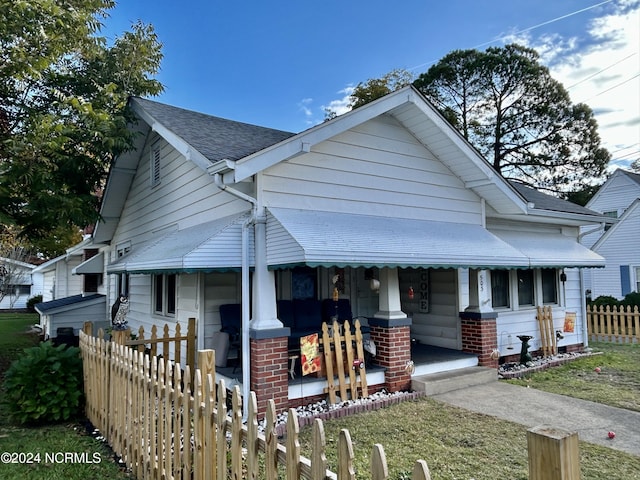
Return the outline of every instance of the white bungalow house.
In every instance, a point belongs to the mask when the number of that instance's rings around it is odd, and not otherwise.
[[[349,316],[366,319],[378,352],[367,378],[370,385],[396,390],[408,388],[411,378],[410,361],[415,361],[417,374],[422,373],[419,353],[449,352],[454,360],[445,369],[477,364],[496,366],[495,351],[504,357],[518,352],[512,343],[515,335],[533,335],[532,350],[539,348],[535,306],[551,305],[560,331],[566,311],[575,313],[578,327],[566,334],[558,346],[578,350],[586,340],[580,269],[604,266],[604,259],[578,243],[579,227],[603,221],[595,212],[505,181],[438,113],[413,87],[407,87],[344,115],[297,134],[240,123],[137,98],[129,100],[137,117],[135,149],[119,157],[111,169],[93,242],[109,245],[104,251],[108,308],[121,293],[129,296],[129,322],[132,327],[179,322],[184,328],[189,317],[197,318],[198,348],[213,348],[224,325],[220,313],[236,312],[235,326],[242,324],[242,387],[256,392],[261,410],[268,398],[275,398],[278,408],[322,394],[323,381],[288,382],[288,351],[302,327],[301,321],[322,319],[322,300],[331,299],[335,287]]]
[[[40,315],[40,323],[45,339],[56,338],[59,329],[72,329],[76,336],[85,321],[92,321],[106,327],[105,311],[106,307],[106,287],[104,281],[104,257],[100,250],[94,243],[92,238],[86,238],[81,242],[67,249],[65,253],[38,266],[33,270],[43,278],[41,293],[44,301],[35,305],[35,309]]]
[[[591,199],[586,206],[594,211],[601,212],[609,221],[597,227],[584,228],[581,243],[604,257],[606,261],[605,268],[585,272],[585,287],[593,299],[603,295],[616,297],[621,299],[630,292],[640,292],[640,174],[618,168],[607,180]]]
[[[42,275],[37,273],[37,266],[14,258],[0,257],[0,310],[21,310],[26,308],[29,298],[41,294],[43,286],[43,280]]]

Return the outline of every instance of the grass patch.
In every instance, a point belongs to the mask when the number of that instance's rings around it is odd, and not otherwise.
[[[635,411],[640,412],[640,344],[614,344],[598,342],[590,344],[594,352],[603,352],[598,355],[583,357],[563,365],[525,376],[519,379],[512,379],[507,382],[517,385],[526,386],[553,393],[560,394]]]
[[[33,427],[18,427],[8,422],[7,413],[3,404],[4,393],[0,388],[0,453],[7,452],[14,455],[16,461],[31,459],[33,463],[0,463],[0,478],[16,480],[81,480],[106,478],[120,480],[133,478],[121,469],[113,460],[113,454],[107,446],[87,433],[86,425],[82,421]],[[24,350],[38,343],[39,336],[25,333],[30,326],[38,322],[38,314],[15,314],[0,314],[0,380],[4,378],[4,373],[9,366]]]
[[[4,314],[0,314],[0,385],[4,378],[4,373],[13,361],[21,354],[24,349],[37,345],[39,341],[39,336],[31,333],[27,333],[30,326],[39,322],[39,314],[11,313]]]
[[[383,445],[388,463],[390,480],[409,478],[414,462],[421,458],[428,463],[433,479],[494,479],[527,480],[528,466],[526,435],[527,427],[450,406],[425,397],[415,402],[407,402],[381,410],[324,422],[329,468],[337,471],[337,443],[341,429],[348,428],[354,445],[355,463],[358,478],[370,478],[370,461],[373,445],[379,443]],[[596,343],[591,347],[602,354],[582,358],[564,365],[529,375],[522,379],[509,380],[510,383],[589,400],[640,412],[640,346]],[[586,480],[617,479],[623,480],[640,479],[640,457],[585,442],[580,442],[581,477]],[[301,442],[304,456],[310,456],[311,426],[301,429]]]
[[[337,444],[340,431],[344,428],[349,430],[354,447],[355,461],[354,465],[358,479],[370,479],[370,461],[373,445],[379,443],[383,445],[388,463],[390,479],[408,479],[416,459],[423,459],[428,463],[432,478],[441,480],[468,479],[498,479],[528,480],[528,465],[526,435],[527,427],[446,405],[429,398],[423,398],[416,401],[403,403],[380,410],[324,422],[328,462],[330,470],[337,471]],[[640,457],[631,455],[580,441],[581,478],[597,480],[624,479],[640,479]],[[311,426],[301,429],[301,443],[303,455],[308,457],[311,453]]]

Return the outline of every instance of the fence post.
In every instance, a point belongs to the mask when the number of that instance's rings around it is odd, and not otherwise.
[[[578,439],[578,433],[546,425],[541,425],[527,430],[528,457],[529,471],[529,480],[580,480],[580,469]]]

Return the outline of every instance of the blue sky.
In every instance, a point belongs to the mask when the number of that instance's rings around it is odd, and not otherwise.
[[[574,102],[585,102],[595,110],[603,143],[613,154],[615,164],[624,166],[640,156],[640,0],[468,0],[388,2],[380,0],[268,1],[168,0],[120,0],[105,22],[103,34],[112,39],[139,20],[153,25],[163,45],[164,60],[159,78],[167,90],[156,100],[173,105],[231,119],[299,133],[323,120],[325,108],[330,106],[342,113],[350,88],[370,78],[377,78],[396,68],[405,68],[418,75],[452,50],[496,46],[517,42],[536,48],[555,77],[568,88]]]

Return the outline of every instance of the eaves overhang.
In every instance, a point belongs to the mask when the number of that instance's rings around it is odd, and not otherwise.
[[[142,106],[139,105],[134,97],[131,101],[131,106],[136,115],[149,125],[152,131],[156,132],[161,136],[173,147],[186,158],[191,161],[202,169],[206,171],[211,164],[210,160],[193,146],[188,143],[182,138],[166,127],[145,110]]]

